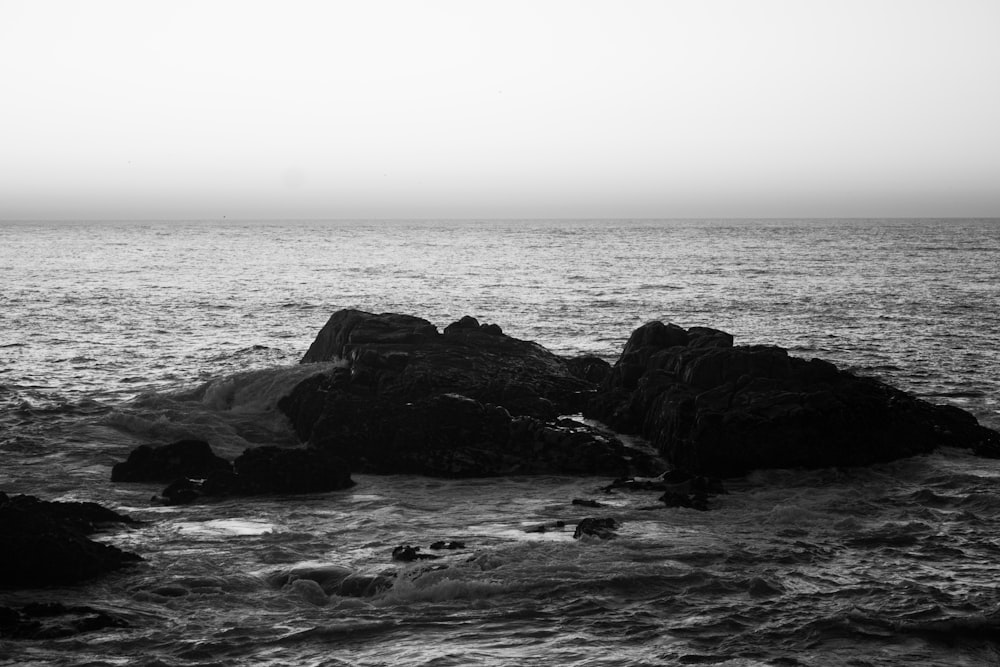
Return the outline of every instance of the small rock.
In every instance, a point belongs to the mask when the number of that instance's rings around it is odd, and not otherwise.
[[[465,543],[458,541],[436,541],[429,546],[433,550],[446,550],[465,549]]]
[[[419,553],[421,547],[415,547],[408,545],[402,545],[394,548],[392,554],[392,559],[397,561],[410,562],[417,560],[427,560],[440,558],[436,555],[426,554]]]
[[[601,539],[610,539],[616,536],[614,531],[620,526],[615,519],[609,517],[603,518],[596,518],[588,517],[579,522],[574,533],[574,539],[579,539],[586,535],[597,537]]]

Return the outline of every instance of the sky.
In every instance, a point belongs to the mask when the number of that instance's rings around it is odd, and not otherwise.
[[[1000,217],[1000,3],[995,0],[570,0],[330,0],[326,2],[229,0],[0,0],[0,219],[595,218],[840,217]]]

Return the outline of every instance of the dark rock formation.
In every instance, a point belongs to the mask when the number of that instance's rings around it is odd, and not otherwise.
[[[565,358],[565,361],[570,372],[575,376],[588,382],[596,385],[602,383],[611,374],[612,366],[605,360],[595,356],[588,355]]]
[[[578,524],[573,535],[574,539],[579,539],[584,536],[590,536],[597,537],[601,539],[610,539],[615,537],[615,532],[619,526],[618,522],[614,519],[609,517],[603,518],[597,518],[589,517],[581,520]]]
[[[247,449],[233,464],[238,491],[240,495],[317,493],[345,489],[354,485],[349,469],[344,461],[325,452],[309,448],[293,449],[268,446]]]
[[[382,473],[413,473],[443,476],[485,476],[520,473],[563,473],[619,475],[659,468],[659,462],[579,422],[554,422],[557,415],[579,411],[595,386],[573,374],[565,361],[536,344],[506,336],[496,327],[465,317],[438,333],[435,327],[421,318],[394,314],[375,315],[347,309],[333,314],[302,362],[342,360],[346,366],[329,369],[301,382],[278,405],[289,417],[300,439],[345,459],[354,469]]]
[[[401,545],[394,548],[392,552],[392,559],[397,561],[408,562],[419,560],[432,560],[440,558],[436,555],[420,553],[422,547],[414,547],[410,545]]]
[[[166,504],[174,505],[235,496],[318,493],[345,489],[354,485],[349,468],[343,460],[326,452],[311,448],[286,448],[266,446],[247,449],[230,467],[214,472],[201,481],[183,477],[166,487],[158,500]]]
[[[793,358],[783,348],[767,346],[733,346],[732,335],[700,326],[686,330],[675,325],[652,321],[636,330],[585,413],[623,433],[640,434],[649,439],[672,465],[699,475],[736,476],[756,468],[859,466],[927,452],[939,446],[968,447],[987,456],[1000,454],[1000,434],[980,426],[973,416],[955,407],[932,405],[876,380],[841,371],[828,361]]]
[[[478,401],[502,406],[512,414],[548,418],[579,411],[585,397],[580,394],[592,390],[592,384],[573,376],[564,360],[537,344],[503,335],[498,326],[481,325],[473,318],[467,316],[447,327],[442,335],[430,322],[416,317],[391,313],[378,315],[355,310],[340,310],[331,317],[303,358],[302,363],[343,359],[348,362],[354,385],[371,387],[385,398],[411,400],[420,397],[450,393],[463,395]]]
[[[133,523],[132,519],[114,512],[94,503],[65,503],[44,501],[32,496],[21,495],[10,497],[0,491],[0,588],[23,588],[75,583],[117,569],[141,559],[136,555],[89,539],[87,535],[112,525]]]
[[[106,611],[84,606],[67,606],[57,602],[33,603],[19,608],[0,607],[0,638],[37,640],[63,638],[88,632],[110,628],[125,628],[130,627],[127,621]]]
[[[196,440],[183,440],[159,447],[144,445],[133,450],[126,461],[113,465],[111,481],[116,482],[170,482],[180,478],[204,479],[216,472],[229,470],[231,466],[229,462],[213,453],[208,443]]]

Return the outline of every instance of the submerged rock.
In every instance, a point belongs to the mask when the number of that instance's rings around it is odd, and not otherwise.
[[[94,503],[60,502],[43,501],[33,496],[21,495],[10,497],[0,491],[0,588],[24,588],[71,584],[115,570],[140,560],[138,555],[88,539],[88,535],[109,526],[135,523],[132,519]]]
[[[506,336],[497,326],[483,325],[468,315],[439,332],[427,321],[413,316],[344,310],[334,314],[313,343],[302,362],[341,360],[346,365],[318,373],[298,384],[279,404],[292,423],[300,440],[344,458],[353,468],[377,473],[410,473],[460,477],[508,474],[560,473],[620,475],[634,469],[647,470],[660,467],[654,459],[587,425],[555,421],[559,415],[579,411],[596,385],[574,375],[565,361],[537,344]]]
[[[327,596],[355,597],[359,598],[372,597],[390,588],[395,581],[394,577],[381,574],[367,574],[356,572],[345,566],[331,565],[303,565],[271,574],[268,578],[269,583],[276,588],[295,586],[297,582],[309,582],[314,585],[323,598],[315,601],[325,605]]]
[[[645,436],[673,466],[699,475],[736,476],[757,468],[861,466],[931,451],[938,446],[966,447],[984,455],[1000,453],[1000,434],[979,425],[972,415],[955,407],[932,405],[875,379],[857,376],[819,359],[806,360],[792,357],[782,348],[770,346],[734,346],[731,334],[698,326],[687,330],[675,325],[652,321],[634,331],[615,365],[584,413],[621,432]]]

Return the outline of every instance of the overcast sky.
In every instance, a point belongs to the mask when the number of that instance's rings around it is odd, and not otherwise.
[[[346,2],[0,0],[0,218],[286,218],[1000,216],[1000,3],[995,0],[705,0],[601,1],[353,0]]]

